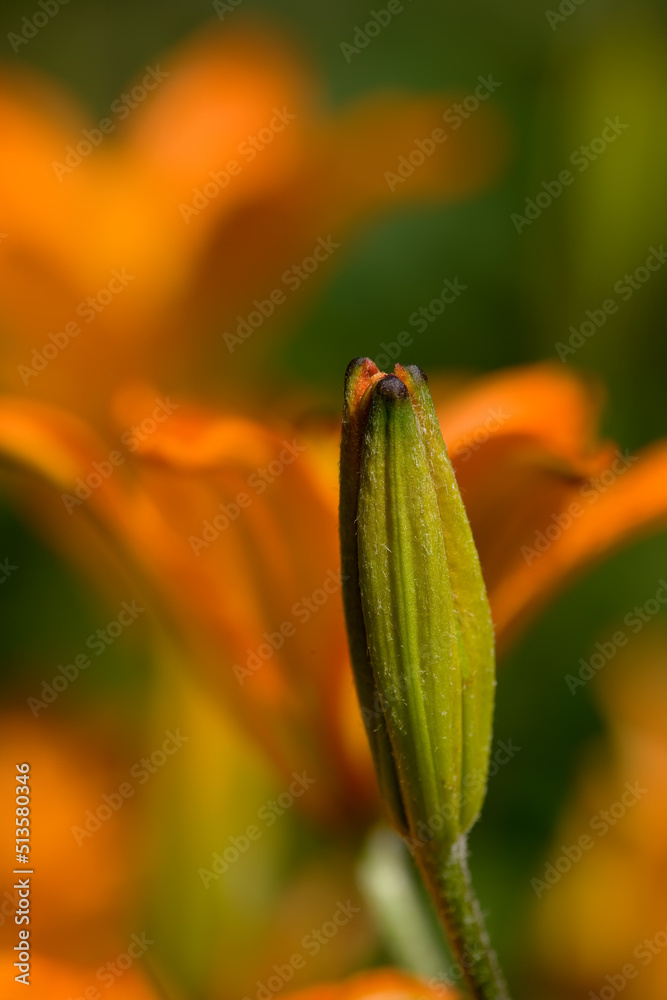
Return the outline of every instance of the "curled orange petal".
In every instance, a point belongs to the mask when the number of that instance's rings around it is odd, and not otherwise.
[[[499,647],[503,648],[561,585],[588,564],[639,534],[667,524],[667,446],[658,443],[637,456],[629,456],[610,442],[598,441],[597,432],[602,396],[599,387],[552,365],[539,365],[488,376],[451,400],[440,398],[439,413],[444,436],[450,450],[480,556],[489,594]]]
[[[303,801],[306,808],[333,823],[368,814],[375,806],[372,772],[353,695],[342,616],[336,515],[308,461],[308,441],[289,433],[282,434],[236,418],[211,418],[183,405],[159,426],[112,470],[109,447],[73,417],[45,405],[20,401],[0,405],[0,449],[16,464],[37,473],[57,490],[50,502],[42,497],[39,518],[54,539],[71,551],[84,569],[109,587],[108,572],[100,573],[100,564],[113,569],[147,599],[206,674],[211,687],[231,703],[286,776],[307,765],[316,782]],[[97,485],[85,493],[92,472]],[[90,542],[95,530],[100,539],[94,548]],[[106,463],[107,479],[96,471]]]

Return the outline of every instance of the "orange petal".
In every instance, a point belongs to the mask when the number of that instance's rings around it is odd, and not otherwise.
[[[224,169],[231,160],[236,160],[243,169],[215,197],[210,214],[219,217],[232,203],[248,198],[248,193],[277,186],[302,153],[305,132],[312,124],[319,98],[317,81],[301,54],[284,36],[258,28],[227,31],[204,29],[169,55],[158,71],[166,75],[155,89],[152,99],[144,102],[128,120],[123,133],[131,155],[143,163],[175,202],[192,199],[192,189],[210,179],[207,171]],[[260,150],[247,141],[262,129],[272,130]]]
[[[652,950],[651,942],[663,940],[667,917],[667,688],[665,667],[667,663],[667,635],[657,619],[616,654],[592,682],[602,699],[609,732],[604,747],[594,745],[584,759],[584,767],[573,796],[555,833],[552,850],[534,873],[543,881],[546,861],[562,869],[564,847],[578,844],[585,833],[591,844],[563,878],[542,890],[531,919],[528,951],[535,959],[542,989],[534,989],[535,994],[549,993],[545,980],[557,995],[582,997],[600,994],[608,976],[617,976],[627,961],[635,962],[641,973],[636,984],[627,982],[627,996],[654,999],[663,997],[667,970],[667,956],[663,947]],[[656,977],[646,978],[649,963]]]
[[[497,626],[504,638],[508,637],[545,603],[561,586],[584,566],[646,532],[667,526],[667,443],[658,443],[634,456],[624,455],[620,452],[600,475],[587,480],[575,490],[565,496],[536,529],[544,532],[555,523],[554,515],[561,515],[563,528],[545,553],[518,559],[507,568],[502,580],[491,590],[491,601]],[[535,535],[531,524],[531,533],[524,540],[528,548],[534,550]],[[630,459],[637,464],[628,466]],[[573,517],[571,511],[579,512]]]
[[[229,213],[230,204],[266,195],[303,154],[303,133],[314,82],[284,45],[259,34],[221,42],[221,37],[198,38],[154,67],[158,83],[124,124],[127,106],[108,112],[114,129],[76,166],[76,145],[87,141],[81,129],[99,129],[57,88],[34,73],[6,72],[0,80],[0,121],[3,126],[3,177],[0,183],[0,203],[6,235],[0,268],[0,302],[14,349],[4,356],[1,376],[9,391],[26,391],[48,399],[67,399],[70,406],[80,400],[90,410],[122,371],[179,363],[174,351],[155,350],[157,340],[181,339],[184,324],[191,330],[191,302],[187,318],[175,308],[196,279],[200,264],[202,231],[186,225],[178,208],[180,200],[192,200],[194,186],[211,180],[207,172],[221,169],[247,137],[269,124],[277,104],[295,109],[302,124],[286,132],[286,141],[272,143],[257,170],[248,166],[211,211],[202,233]],[[115,268],[133,276],[120,294],[89,323],[84,301],[106,287]],[[68,323],[81,330],[46,368],[31,352],[54,349],[48,333],[61,334]],[[81,371],[97,373],[95,379],[81,378]],[[17,371],[33,367],[37,374]]]
[[[442,429],[452,458],[463,472],[482,446],[500,435],[537,441],[542,448],[562,457],[563,461],[576,464],[595,453],[600,410],[604,399],[600,386],[555,365],[546,363],[505,370],[464,383],[452,391],[436,377],[432,385]]]
[[[0,974],[3,978],[3,1000],[18,1000],[27,995],[33,1000],[66,1000],[73,997],[86,996],[101,996],[99,989],[100,980],[97,976],[100,967],[88,967],[65,962],[38,952],[32,955],[28,994],[24,984],[15,981],[14,977],[18,972],[13,966],[16,959],[16,953],[9,949],[0,952]],[[111,1000],[122,995],[123,1000],[160,1000],[161,994],[155,991],[141,972],[131,969],[112,985],[108,995]],[[112,954],[107,961],[114,961],[118,955]],[[117,983],[121,985],[117,991],[114,987]]]
[[[409,974],[389,969],[384,969],[360,974],[344,982],[336,984],[324,984],[302,990],[288,995],[285,1000],[454,1000],[461,995],[443,983],[433,981],[427,983]]]
[[[6,775],[14,774],[17,762],[30,762],[31,814],[31,855],[35,860],[35,877],[32,883],[31,941],[46,951],[96,967],[107,953],[111,957],[121,949],[125,927],[137,905],[137,887],[141,863],[138,852],[133,854],[137,817],[132,804],[111,823],[104,824],[92,837],[84,828],[89,810],[109,788],[116,787],[124,772],[107,748],[111,743],[106,723],[99,715],[78,733],[47,714],[40,684],[32,694],[38,703],[33,710],[24,703],[13,712],[3,712],[0,763]],[[13,899],[15,878],[8,867],[0,877],[3,934],[12,928],[12,946],[18,942],[18,930],[13,923],[5,925],[7,899]],[[14,788],[6,783],[0,794],[0,812],[9,818],[15,809]],[[7,824],[0,834],[0,847],[7,858],[15,856],[14,837]]]
[[[266,744],[267,732],[278,738],[283,750],[277,756],[287,768],[298,759],[309,759],[327,776],[320,794],[368,805],[371,778],[360,730],[348,731],[349,706],[352,698],[341,606],[336,515],[311,468],[308,441],[291,433],[281,435],[237,418],[214,419],[184,408],[165,422],[137,451],[142,489],[152,500],[144,515],[135,507],[133,529],[143,549],[142,562],[158,580],[215,682],[243,710],[248,722]],[[311,803],[321,795],[315,790]]]
[[[472,389],[444,402],[435,384],[443,433],[450,450],[479,551],[490,598],[499,646],[504,647],[523,624],[573,575],[585,565],[642,532],[653,530],[667,521],[667,447],[658,444],[637,459],[622,459],[613,444],[596,440],[601,392],[578,377],[549,364],[498,373],[474,383]]]
[[[308,462],[307,443],[234,418],[213,419],[183,406],[167,419],[116,468],[81,504],[57,500],[40,514],[55,539],[63,540],[89,572],[106,584],[108,561],[134,583],[133,596],[143,594],[188,644],[189,653],[207,673],[211,685],[236,707],[250,729],[287,775],[308,764],[318,781],[303,803],[312,811],[346,823],[354,811],[365,814],[374,807],[374,782],[359,716],[354,704],[342,619],[336,516]],[[109,446],[94,438],[79,421],[45,405],[21,402],[0,406],[0,448],[17,462],[51,481],[59,493],[76,497],[76,482],[86,481],[110,456]],[[103,564],[82,530],[89,521],[107,541]]]

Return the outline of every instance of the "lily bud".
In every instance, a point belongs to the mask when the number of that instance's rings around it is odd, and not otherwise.
[[[472,826],[479,814],[486,790],[495,683],[493,628],[488,601],[471,530],[441,434],[425,375],[419,368],[395,366],[395,374],[381,373],[370,359],[357,359],[349,366],[346,379],[341,466],[340,521],[344,599],[349,640],[358,694],[376,764],[382,794],[396,828],[415,842],[448,848]]]

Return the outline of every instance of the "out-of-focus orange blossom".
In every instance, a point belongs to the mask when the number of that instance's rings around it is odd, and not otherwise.
[[[550,884],[538,887],[541,897],[533,912],[529,951],[545,1000],[565,996],[581,1000],[613,988],[630,1000],[660,1000],[665,994],[667,963],[667,634],[654,623],[642,635],[631,635],[628,647],[619,649],[614,659],[604,665],[593,682],[610,730],[610,745],[592,747],[572,798],[555,835],[554,847],[535,877],[543,881],[547,863],[558,864],[564,847],[577,847],[580,837],[587,837],[580,858]],[[567,859],[559,864],[567,869]]]
[[[115,1000],[162,1000],[163,995],[150,984],[143,972],[130,967],[118,977],[106,982],[97,978],[98,967],[65,962],[36,953],[32,957],[31,982],[27,993],[24,984],[15,982],[13,965],[16,955],[3,950],[0,954],[0,969],[3,976],[3,996],[8,1000],[16,1000],[27,995],[33,1000],[68,1000],[80,997],[95,997],[94,989],[98,991],[97,996]],[[111,962],[118,957],[115,953],[108,958]]]
[[[107,953],[112,956],[122,945],[122,927],[141,891],[141,853],[131,849],[134,839],[134,812],[131,800],[111,821],[100,825],[94,836],[74,837],[73,830],[86,822],[86,812],[100,802],[102,794],[117,786],[123,774],[99,728],[82,724],[76,729],[46,716],[35,719],[26,711],[3,714],[0,744],[0,761],[5,779],[2,785],[2,815],[7,817],[0,834],[3,856],[12,863],[15,853],[14,838],[15,784],[10,782],[18,763],[30,763],[30,844],[32,865],[37,873],[31,880],[31,938],[75,962],[101,960]],[[15,879],[7,865],[2,875],[1,942],[13,946],[18,940],[18,926],[14,924],[13,887]]]
[[[274,32],[247,29],[240,31],[206,31],[149,67],[133,83],[141,88],[146,77],[152,89],[130,110],[109,112],[114,132],[105,135],[65,92],[33,72],[6,69],[0,78],[3,172],[0,181],[0,212],[5,230],[0,261],[0,311],[6,343],[0,374],[3,390],[66,404],[69,410],[103,421],[112,388],[129,376],[146,376],[168,386],[206,383],[211,363],[201,364],[222,336],[278,286],[284,293],[279,312],[284,321],[306,304],[330,264],[326,260],[298,292],[280,282],[284,272],[311,255],[321,239],[342,246],[351,230],[379,211],[410,200],[462,197],[492,181],[507,157],[506,127],[495,106],[486,105],[392,192],[384,176],[420,136],[438,127],[453,95],[372,94],[342,109],[327,109],[318,81],[300,53]],[[102,136],[95,147],[85,132],[93,129]],[[232,361],[226,347],[212,355]]]

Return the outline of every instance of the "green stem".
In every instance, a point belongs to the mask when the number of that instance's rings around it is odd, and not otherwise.
[[[432,845],[425,845],[423,851],[418,851],[416,860],[436,905],[454,956],[460,965],[468,988],[474,1000],[510,1000],[507,988],[494,951],[491,947],[481,910],[472,887],[467,861],[467,842],[464,834],[455,843],[447,857],[439,858],[433,856]]]

